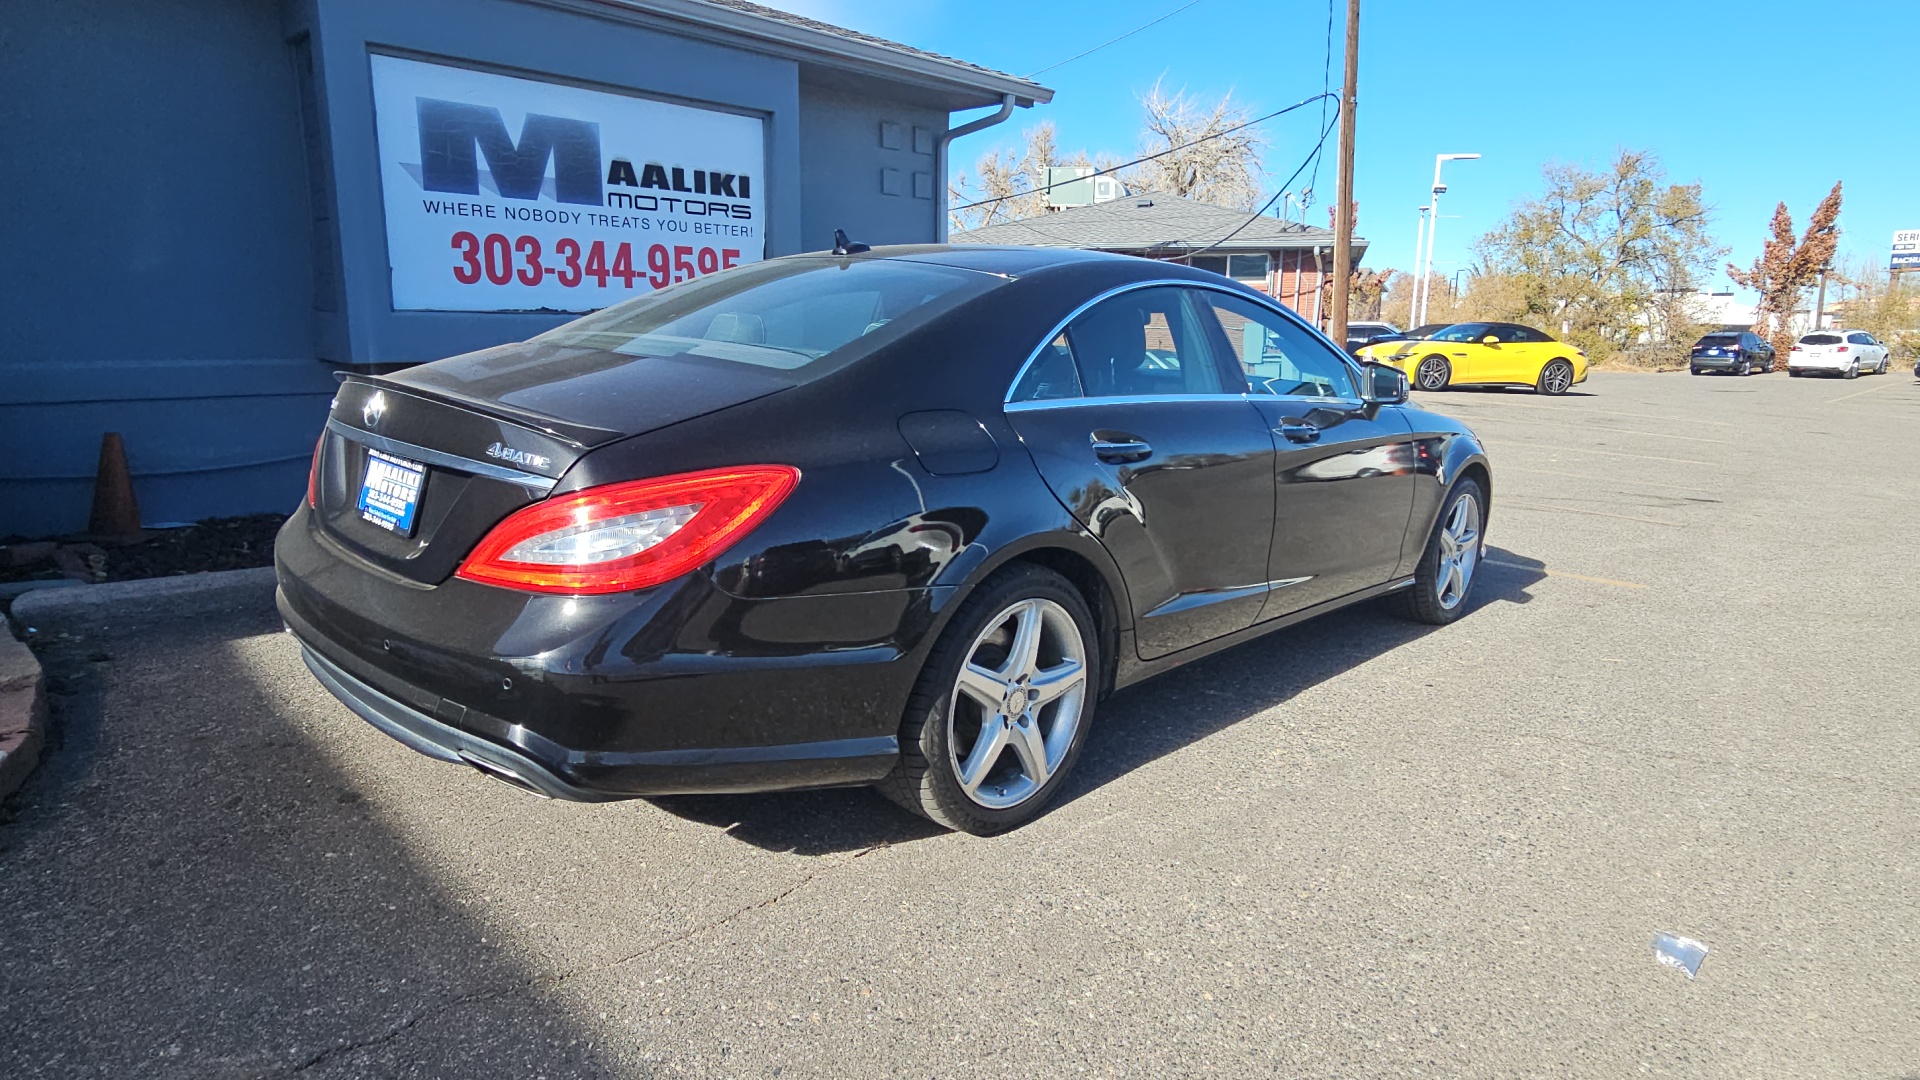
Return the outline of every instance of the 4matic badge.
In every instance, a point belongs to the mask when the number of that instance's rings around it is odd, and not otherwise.
[[[542,470],[550,466],[551,461],[549,457],[510,447],[498,442],[494,442],[484,450],[487,457]]]

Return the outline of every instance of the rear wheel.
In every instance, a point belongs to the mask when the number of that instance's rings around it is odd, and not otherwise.
[[[1477,481],[1467,477],[1451,488],[1416,569],[1414,584],[1392,596],[1396,612],[1406,618],[1435,625],[1445,625],[1458,619],[1464,611],[1484,548],[1485,493]]]
[[[1860,372],[1860,367],[1857,359],[1850,363],[1843,375],[1844,378],[1849,380],[1856,379]]]
[[[876,787],[891,800],[948,828],[988,836],[1016,827],[1036,816],[1056,793],[1078,755],[1094,709],[1100,666],[1094,620],[1083,598],[1064,578],[1039,566],[1017,565],[988,580],[966,602],[931,653],[909,702],[900,735],[901,761]]]
[[[1417,367],[1414,382],[1417,388],[1426,391],[1440,391],[1450,384],[1451,374],[1450,363],[1444,356],[1432,355],[1420,361]]]
[[[1750,361],[1743,359],[1740,364],[1737,370],[1737,374],[1741,376],[1748,376],[1753,373]]]
[[[1574,370],[1572,364],[1564,359],[1554,359],[1543,368],[1536,384],[1537,392],[1544,395],[1557,396],[1566,393],[1574,383]]]

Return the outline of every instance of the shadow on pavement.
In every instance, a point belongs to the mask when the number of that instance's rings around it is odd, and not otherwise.
[[[589,1036],[479,917],[441,887],[283,707],[257,685],[233,644],[280,628],[270,608],[258,614],[171,624],[133,635],[53,643],[42,654],[54,681],[52,739],[43,768],[8,805],[0,836],[0,1075],[15,1080],[51,1076],[260,1077],[283,1076],[618,1076],[589,1049]]]
[[[1055,807],[1067,802],[1439,628],[1398,619],[1374,604],[1361,604],[1246,643],[1122,691],[1102,704],[1088,743]],[[803,793],[721,796],[682,796],[650,800],[660,808],[689,820],[724,828],[730,837],[766,848],[815,856],[941,835],[944,830],[897,807],[869,789],[840,789]],[[1474,610],[1495,603],[1525,604],[1532,600],[1526,590],[1544,577],[1545,563],[1489,545],[1471,599]]]

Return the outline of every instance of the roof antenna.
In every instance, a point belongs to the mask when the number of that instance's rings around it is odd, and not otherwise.
[[[833,236],[834,242],[832,253],[836,255],[849,255],[867,252],[871,250],[870,246],[863,243],[852,242],[843,229],[836,229]]]

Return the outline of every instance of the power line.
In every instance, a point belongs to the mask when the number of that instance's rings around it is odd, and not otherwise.
[[[1094,176],[1107,175],[1172,154],[1267,121],[1314,103],[1330,95],[1323,94],[1313,96],[1278,110],[1163,151],[1107,168],[1096,170]],[[986,198],[951,208],[949,212],[953,213],[989,204],[1005,202],[1033,193],[1049,191],[1054,187],[1067,185],[1086,178],[1082,177],[1025,189],[1005,195]]]
[[[1275,194],[1244,222],[1226,235],[1204,247],[1183,254],[1189,259],[1224,244],[1265,215],[1266,211],[1278,200],[1289,184],[1305,170],[1309,163],[1317,160],[1328,136],[1338,122],[1342,106],[1336,105],[1332,121],[1324,127],[1316,144],[1292,175],[1277,188]]]
[[[1202,2],[1202,0],[1191,0],[1187,3],[1149,22],[1090,49],[1031,73],[1026,78],[1031,79],[1046,72],[1064,66],[1115,44],[1169,19]]]

